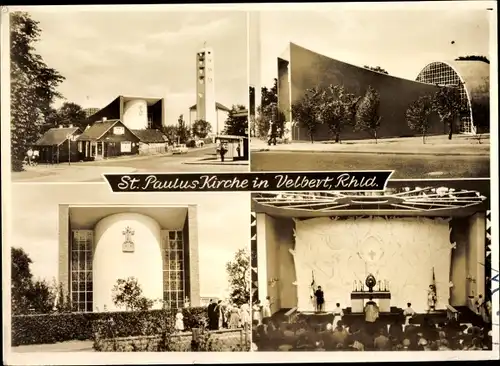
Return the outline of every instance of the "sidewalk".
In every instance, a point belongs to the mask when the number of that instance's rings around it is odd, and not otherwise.
[[[17,353],[45,352],[95,352],[93,349],[93,341],[66,341],[68,342],[63,342],[51,344],[24,345],[20,346],[12,347],[10,352]]]
[[[72,165],[65,165],[49,166],[41,165],[34,167],[27,167],[25,171],[21,172],[12,172],[12,182],[77,182],[100,181],[103,173],[122,173],[124,174],[136,172],[136,168],[102,166],[87,166],[74,164]]]
[[[207,157],[199,159],[188,161],[183,162],[183,164],[194,165],[212,165],[229,166],[233,165],[240,166],[247,166],[249,165],[249,161],[237,161],[227,160],[223,162],[219,160],[221,159],[216,157],[212,157],[206,158]]]
[[[466,155],[473,156],[489,156],[490,152],[490,141],[489,136],[482,138],[480,144],[475,137],[464,135],[454,135],[452,140],[448,140],[447,136],[427,136],[425,145],[422,142],[422,137],[395,138],[378,140],[376,144],[374,140],[349,140],[338,143],[320,141],[312,143],[304,141],[300,142],[293,142],[289,144],[281,144],[274,146],[268,146],[266,141],[252,138],[250,147],[252,152],[265,151],[296,152],[337,153],[358,153],[381,154],[421,155],[425,154],[432,155],[462,156]]]

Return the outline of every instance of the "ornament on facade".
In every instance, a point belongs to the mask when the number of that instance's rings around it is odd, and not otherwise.
[[[135,248],[134,247],[134,242],[132,241],[132,237],[135,233],[136,232],[132,229],[128,225],[122,233],[124,235],[125,239],[123,243],[122,248],[123,252],[134,252]]]

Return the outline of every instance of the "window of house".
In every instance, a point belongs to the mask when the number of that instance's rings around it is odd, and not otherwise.
[[[124,127],[118,126],[113,128],[113,134],[116,135],[122,135],[126,132],[125,131]]]
[[[122,153],[127,152],[131,152],[132,147],[132,143],[129,141],[122,141],[121,144],[120,149]]]

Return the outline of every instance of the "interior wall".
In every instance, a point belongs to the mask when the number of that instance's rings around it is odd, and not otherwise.
[[[257,214],[257,223],[258,227],[257,234],[259,259],[258,257],[259,273],[259,297],[262,302],[267,296],[271,296],[271,312],[273,313],[283,308],[292,308],[296,306],[297,302],[295,279],[295,267],[292,256],[289,251],[293,249],[293,229],[294,223],[292,219],[274,218],[265,214]],[[265,266],[265,272],[261,272],[262,266]],[[263,241],[265,245],[260,245]]]
[[[453,218],[449,226],[452,228],[452,236],[451,240],[457,245],[453,251],[452,249],[452,262],[450,272],[450,279],[453,284],[450,293],[450,304],[453,306],[466,306],[467,304],[468,289],[467,272],[467,257],[469,249],[469,225],[468,218]]]
[[[484,265],[485,261],[485,254],[486,224],[485,213],[477,213],[469,218],[469,243],[467,261],[467,272],[469,287],[469,291],[468,295],[475,298],[479,295],[485,296],[484,292],[485,288],[485,269]],[[474,311],[476,311],[476,309],[473,302],[469,302],[469,308]]]
[[[377,280],[390,281],[391,306],[403,307],[410,301],[416,312],[427,312],[427,294],[434,270],[437,288],[437,309],[444,309],[449,302],[450,294],[449,284],[452,246],[450,240],[448,220],[424,218],[388,218],[378,217],[364,218],[354,217],[340,220],[333,220],[329,218],[318,218],[296,222],[295,248],[293,253],[297,277],[297,285],[298,307],[300,311],[310,311],[314,308],[310,297],[312,274],[317,285],[321,285],[325,293],[325,310],[332,310],[338,301],[342,307],[350,306],[350,297],[355,280],[364,282],[368,274],[373,274]]]

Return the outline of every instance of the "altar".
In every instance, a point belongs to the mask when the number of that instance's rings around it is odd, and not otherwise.
[[[363,313],[365,305],[370,299],[378,304],[380,313],[387,313],[391,311],[391,294],[389,290],[389,283],[387,280],[381,281],[377,281],[373,274],[369,274],[364,283],[360,281],[354,281],[353,290],[350,297],[351,301],[351,313]],[[364,289],[368,286],[368,290]],[[374,290],[375,286],[377,290]]]
[[[388,291],[372,291],[374,292],[366,291],[355,291],[351,293],[351,313],[363,313],[365,304],[371,297],[373,301],[377,303],[380,312],[382,313],[391,312],[391,293]]]

